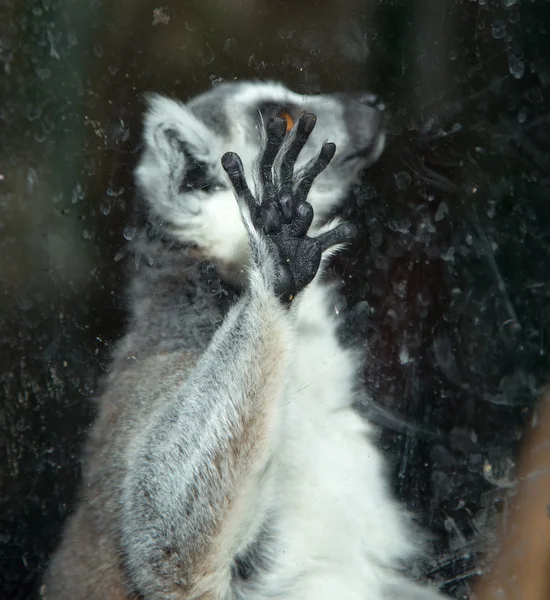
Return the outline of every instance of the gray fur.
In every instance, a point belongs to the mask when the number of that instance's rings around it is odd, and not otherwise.
[[[276,84],[242,84],[222,85],[185,105],[154,96],[146,119],[145,150],[135,176],[149,207],[149,226],[132,241],[129,330],[119,344],[86,448],[80,499],[46,575],[41,595],[50,600],[241,600],[277,598],[287,600],[364,599],[417,598],[431,593],[404,578],[400,568],[414,553],[415,541],[404,512],[390,497],[385,486],[381,458],[369,439],[369,429],[353,411],[356,368],[359,363],[354,354],[340,347],[326,303],[330,294],[317,276],[287,311],[274,293],[276,267],[274,255],[241,203],[244,226],[219,163],[222,151],[237,150],[250,178],[263,142],[256,109],[263,101],[285,102],[285,98],[316,113],[319,121],[300,157],[297,170],[315,155],[324,141],[335,139],[339,150],[330,166],[316,181],[308,197],[317,212],[310,234],[322,234],[321,221],[345,196],[359,171],[378,157],[384,144],[380,116],[373,108],[337,96],[298,96]],[[208,185],[199,189],[185,184],[190,174]],[[324,530],[333,531],[338,540],[323,539]]]

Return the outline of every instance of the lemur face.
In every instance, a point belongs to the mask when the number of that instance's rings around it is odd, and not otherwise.
[[[200,210],[199,204],[212,195],[229,189],[228,182],[220,163],[221,156],[228,151],[237,152],[242,159],[247,177],[251,176],[252,167],[261,150],[263,125],[271,116],[280,115],[286,119],[289,129],[302,112],[307,111],[317,114],[317,123],[296,164],[297,169],[314,156],[325,141],[335,142],[336,155],[327,169],[314,183],[309,198],[318,218],[322,218],[344,197],[360,171],[378,159],[384,147],[385,139],[381,112],[373,105],[373,95],[351,97],[343,94],[308,96],[296,94],[278,83],[225,83],[184,104],[161,96],[153,96],[149,99],[150,109],[146,117],[144,134],[145,148],[136,174],[139,187],[162,214],[162,205],[171,202],[170,213],[176,210],[197,214]]]
[[[324,141],[334,142],[337,148],[335,157],[327,170],[314,185],[312,192],[323,187],[337,188],[343,192],[357,175],[360,170],[376,161],[383,150],[385,138],[381,113],[374,104],[376,99],[370,94],[352,96],[343,94],[325,95],[299,95],[276,83],[232,83],[222,85],[192,100],[188,106],[194,116],[202,121],[216,137],[222,152],[231,150],[238,153],[242,158],[246,169],[250,169],[261,148],[263,124],[273,116],[283,116],[287,121],[289,131],[302,112],[307,111],[317,115],[317,124],[297,163],[298,168],[314,156]]]
[[[303,112],[311,112],[317,116],[316,125],[294,166],[298,169],[317,154],[324,142],[335,142],[336,153],[327,169],[315,180],[308,196],[315,213],[313,230],[323,222],[337,204],[343,200],[360,171],[377,160],[383,150],[385,138],[381,112],[374,106],[373,95],[299,95],[276,83],[247,82],[222,84],[184,104],[162,96],[152,96],[149,100],[150,108],[145,118],[144,137],[144,150],[136,172],[138,186],[152,208],[182,241],[193,240],[196,245],[208,247],[214,243],[211,238],[221,239],[222,235],[211,233],[222,226],[234,233],[226,235],[226,239],[235,240],[234,245],[246,246],[246,236],[227,176],[221,166],[221,158],[225,152],[236,152],[242,159],[246,176],[252,186],[255,165],[263,149],[265,124],[273,116],[285,117],[288,131]]]

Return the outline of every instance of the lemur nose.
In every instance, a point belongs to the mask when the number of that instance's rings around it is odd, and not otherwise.
[[[361,95],[359,99],[360,103],[365,105],[376,109],[382,111],[385,109],[385,105],[379,96],[375,94],[370,93],[366,93]]]

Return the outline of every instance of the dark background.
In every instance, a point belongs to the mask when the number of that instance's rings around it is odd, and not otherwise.
[[[361,241],[334,265],[334,275],[343,280],[350,334],[363,345],[370,359],[363,375],[374,400],[362,407],[384,429],[381,442],[391,461],[394,489],[432,533],[437,555],[424,569],[453,597],[464,597],[491,541],[490,531],[507,490],[513,485],[515,459],[540,385],[549,378],[550,184],[550,5],[543,0],[338,0],[334,1],[212,0],[150,2],[131,0],[0,0],[0,579],[0,599],[30,598],[75,498],[81,444],[93,414],[93,397],[126,318],[123,298],[125,229],[132,220],[132,170],[138,154],[143,92],[153,90],[185,99],[222,81],[245,78],[279,79],[300,93],[371,90],[384,98],[390,131],[387,150],[363,180],[343,211],[361,227]]]

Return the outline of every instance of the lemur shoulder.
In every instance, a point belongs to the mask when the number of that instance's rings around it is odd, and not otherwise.
[[[383,118],[369,97],[334,95],[302,96],[274,83],[223,84],[185,104],[160,96],[151,96],[144,126],[144,150],[135,176],[147,208],[146,226],[134,237],[129,296],[132,317],[124,338],[120,341],[86,448],[80,499],[49,567],[41,592],[48,600],[234,600],[279,598],[283,600],[403,600],[439,598],[439,594],[409,577],[404,567],[420,552],[421,538],[404,510],[389,494],[384,461],[374,442],[372,428],[354,409],[361,354],[341,346],[331,305],[332,289],[321,274],[330,256],[353,238],[353,225],[326,218],[341,203],[362,170],[377,159],[384,148]],[[214,265],[239,293],[226,311],[213,293],[205,265]]]

